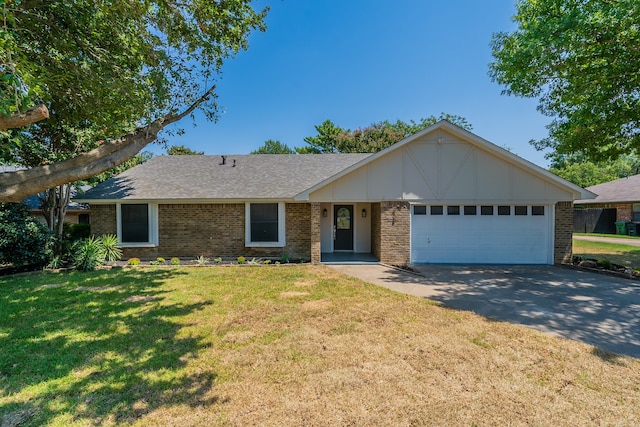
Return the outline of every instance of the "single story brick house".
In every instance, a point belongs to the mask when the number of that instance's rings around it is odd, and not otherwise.
[[[610,209],[616,209],[615,221],[623,222],[640,221],[640,174],[631,176],[611,181],[586,188],[590,192],[595,193],[598,197],[575,201],[575,207],[583,209],[593,208]]]
[[[338,254],[367,254],[382,262],[391,264],[432,263],[549,264],[570,262],[572,246],[572,204],[575,199],[588,199],[594,195],[483,139],[446,121],[440,122],[376,154],[179,156],[156,157],[86,192],[80,201],[91,203],[92,233],[116,233],[127,257],[153,258],[161,257],[280,257],[284,252],[291,258],[320,262]]]

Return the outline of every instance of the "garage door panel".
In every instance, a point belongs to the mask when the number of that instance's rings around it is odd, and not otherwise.
[[[412,215],[412,263],[476,263],[499,264],[549,264],[550,238],[550,224],[549,207],[545,207],[545,215],[532,216],[530,207],[526,216],[472,215]]]

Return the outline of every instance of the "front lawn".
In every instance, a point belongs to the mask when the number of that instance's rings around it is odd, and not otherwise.
[[[444,308],[426,300],[399,294],[341,275],[327,267],[306,265],[269,267],[154,268],[30,275],[0,279],[0,426],[73,425],[435,425],[638,425],[640,421],[640,360],[608,354],[581,343],[550,337],[523,327],[489,320],[468,312]]]

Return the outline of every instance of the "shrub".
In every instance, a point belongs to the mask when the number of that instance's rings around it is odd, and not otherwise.
[[[612,269],[612,263],[610,260],[606,259],[602,259],[597,261],[597,264],[601,267],[608,270]]]
[[[135,266],[139,265],[141,261],[140,260],[139,258],[134,257],[127,260],[127,264],[131,266]]]
[[[166,261],[163,257],[159,257],[155,260],[160,264],[164,264]]]
[[[33,218],[24,204],[18,203],[0,203],[0,264],[12,264],[16,266],[31,264],[46,264],[53,256],[54,237],[45,225]]]
[[[222,262],[222,258],[218,257],[219,258],[215,258],[214,261],[214,262],[219,264],[220,263]]]
[[[122,251],[119,246],[116,235],[104,235],[99,237],[95,236],[90,236],[89,238],[75,241],[71,247],[71,254],[72,262],[78,270],[88,271],[93,270],[107,261],[112,262],[119,260],[122,256]]]
[[[203,256],[200,256],[194,260],[194,264],[195,263],[202,266],[205,265],[209,263],[209,258],[207,258]]]
[[[289,263],[289,257],[288,253],[283,253],[280,259],[280,262],[283,263]]]
[[[264,262],[264,264],[268,265],[269,263],[270,265],[271,261],[270,259],[266,259]]]
[[[152,265],[159,265],[160,263],[159,261],[155,260],[154,261],[150,261],[149,264]]]
[[[245,257],[243,256],[239,256],[237,259],[238,264],[244,264],[245,262]]]
[[[63,225],[63,235],[64,239],[74,241],[87,238],[91,236],[90,229],[90,224],[82,223],[75,224],[66,222]]]
[[[122,251],[119,246],[117,236],[112,234],[108,234],[100,237],[100,239],[104,247],[105,255],[105,260],[110,262],[114,262],[119,260],[122,256]]]
[[[93,236],[86,239],[77,241],[73,246],[72,250],[73,254],[73,263],[78,270],[87,271],[94,270],[105,261],[105,251],[104,246],[100,238]]]
[[[170,264],[173,265],[179,265],[181,264],[181,260],[177,257],[172,257],[170,260]]]

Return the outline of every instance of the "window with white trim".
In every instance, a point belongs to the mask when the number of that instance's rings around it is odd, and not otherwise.
[[[285,244],[285,210],[284,203],[245,203],[245,245],[256,247],[283,247]]]
[[[157,205],[144,203],[123,203],[117,205],[117,237],[122,247],[140,247],[157,246],[158,242],[157,217]]]

